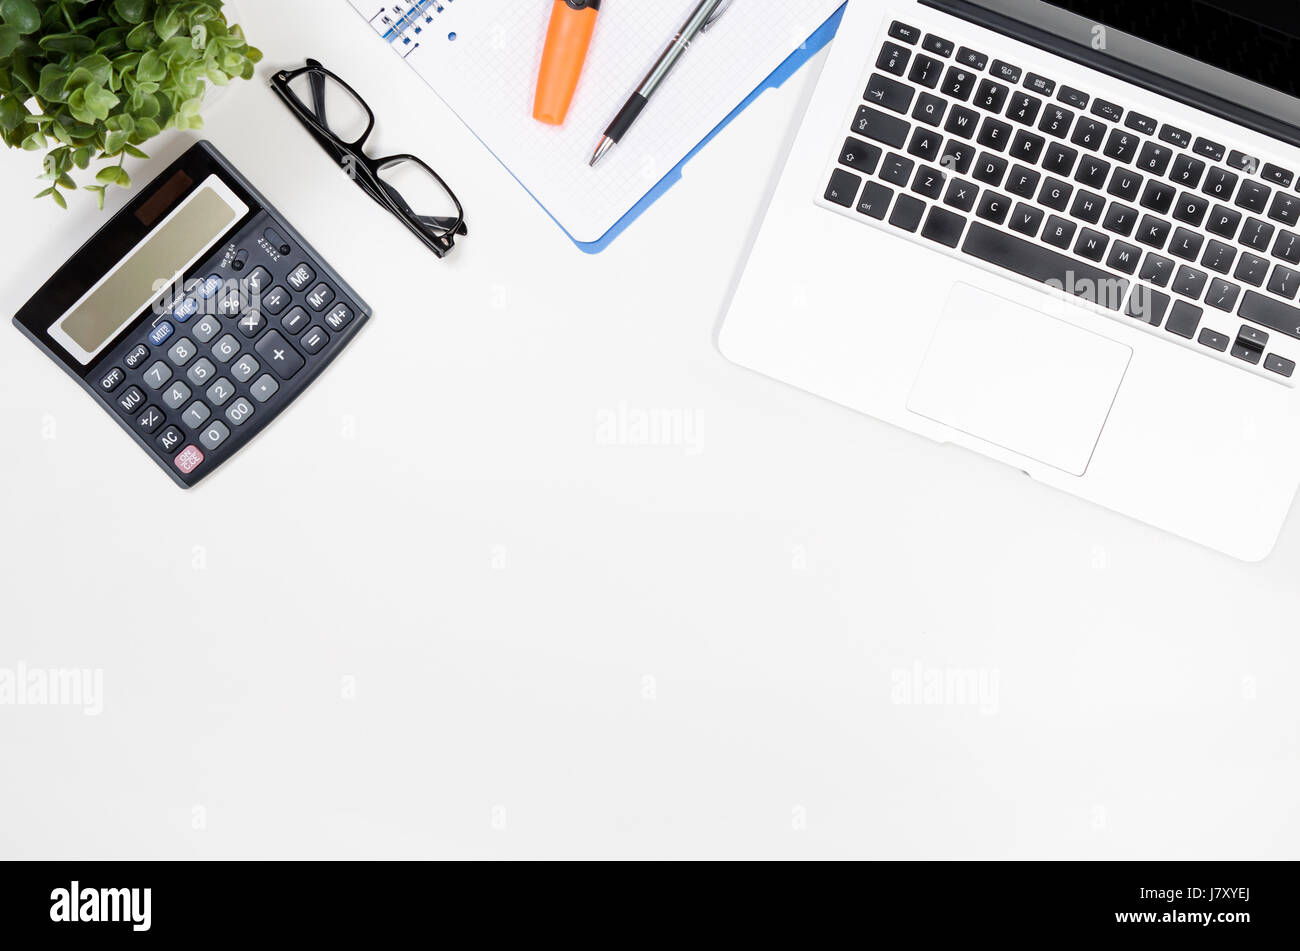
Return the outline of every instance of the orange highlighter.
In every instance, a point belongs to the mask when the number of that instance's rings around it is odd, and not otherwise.
[[[555,0],[537,84],[533,116],[540,122],[558,126],[564,123],[585,62],[598,15],[601,0]]]

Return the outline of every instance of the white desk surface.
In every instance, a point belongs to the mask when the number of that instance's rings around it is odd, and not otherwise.
[[[232,88],[209,111],[208,135],[373,305],[376,318],[329,372],[272,429],[195,492],[179,492],[89,398],[11,326],[0,332],[1,669],[91,668],[103,671],[103,714],[75,707],[0,705],[0,855],[25,857],[748,856],[1207,858],[1297,856],[1300,629],[1300,520],[1293,516],[1272,559],[1252,568],[1042,487],[975,455],[939,447],[728,365],[712,345],[716,323],[816,69],[751,108],[692,164],[684,181],[600,257],[584,256],[344,2],[242,3],[248,34],[267,53],[257,81]],[[315,56],[353,82],[377,109],[380,149],[425,155],[462,195],[472,231],[449,261],[436,261],[335,169],[265,86],[270,71]],[[0,154],[4,294],[11,314],[104,219],[84,197],[69,214],[33,200],[38,155]],[[983,702],[965,703],[957,691],[907,694],[936,674],[984,685]],[[170,135],[132,172],[143,182],[186,146]],[[640,416],[676,423],[664,445],[650,445]]]

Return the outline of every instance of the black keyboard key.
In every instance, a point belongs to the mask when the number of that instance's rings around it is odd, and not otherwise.
[[[1167,183],[1153,178],[1149,180],[1142,196],[1141,203],[1143,207],[1161,214],[1169,214],[1178,191],[1173,186]]]
[[[884,159],[880,168],[879,177],[883,180],[899,186],[906,186],[910,180],[915,164],[912,160],[894,153],[889,153]]]
[[[1256,287],[1262,286],[1268,274],[1269,263],[1266,259],[1244,251],[1233,274],[1234,279]]]
[[[1077,151],[1061,144],[1053,142],[1046,147],[1042,162],[1042,166],[1048,173],[1064,177],[1071,174],[1078,155]]]
[[[832,173],[830,182],[824,194],[825,200],[829,201],[844,207],[852,207],[862,182],[860,177],[842,169],[836,169]]]
[[[1182,300],[1174,303],[1165,326],[1167,331],[1189,340],[1193,339],[1200,322],[1203,312],[1202,308]]]
[[[1002,84],[986,78],[981,81],[977,90],[973,102],[977,107],[994,113],[1000,113],[1005,105],[1010,91],[1008,87]]]
[[[1157,120],[1140,113],[1134,112],[1130,112],[1125,122],[1126,127],[1147,135],[1152,135],[1156,134],[1157,128]]]
[[[980,199],[976,213],[978,217],[1000,224],[1004,222],[1010,209],[1012,202],[1009,197],[990,190],[985,190]]]
[[[1067,208],[1073,189],[1073,185],[1053,177],[1047,177],[1038,196],[1038,203],[1058,211],[1063,211]]]
[[[1032,237],[1036,235],[1044,219],[1044,212],[1040,209],[1025,203],[1018,203],[1013,210],[1009,222],[1009,227],[1016,232]]]
[[[912,112],[912,118],[936,128],[942,120],[947,106],[946,101],[928,93],[921,93]]]
[[[984,54],[972,49],[965,47],[960,47],[956,56],[956,62],[960,63],[973,70],[983,70],[988,62],[988,57]]]
[[[1072,87],[1066,86],[1062,86],[1057,96],[1060,101],[1079,109],[1083,109],[1087,107],[1090,97],[1085,93]]]
[[[1237,231],[1242,219],[1241,213],[1228,208],[1222,205],[1215,205],[1210,214],[1205,226],[1208,231],[1223,238],[1232,239]]]
[[[977,74],[967,69],[957,66],[950,66],[946,72],[941,91],[950,97],[964,102],[969,98],[979,78]]]
[[[924,202],[909,195],[899,195],[889,219],[890,224],[908,232],[915,232],[919,226],[926,207]]]
[[[985,152],[980,154],[975,164],[973,176],[976,180],[995,187],[1000,185],[1005,174],[1008,164],[1006,160],[1000,157]]]
[[[875,146],[850,136],[845,142],[839,158],[840,163],[868,175],[874,174],[882,155],[882,150]]]
[[[1111,167],[1109,163],[1095,156],[1089,155],[1084,155],[1077,168],[1074,179],[1086,187],[1097,189],[1104,189]]]
[[[1215,278],[1211,282],[1205,297],[1205,303],[1210,306],[1222,311],[1231,313],[1236,304],[1241,292],[1241,287],[1221,278]]]
[[[1185,154],[1179,154],[1173,163],[1169,175],[1170,179],[1178,185],[1186,189],[1196,189],[1200,183],[1206,167],[1204,162]]]
[[[1139,213],[1136,209],[1118,202],[1112,202],[1107,210],[1103,224],[1104,229],[1126,237],[1131,235],[1139,217]]]
[[[1006,189],[1019,197],[1030,199],[1034,197],[1041,179],[1041,175],[1033,169],[1018,164],[1013,166],[1007,177],[1005,185]]]
[[[935,130],[923,127],[917,127],[913,134],[907,150],[910,154],[916,156],[924,161],[932,162],[937,160],[944,140],[942,134]]]
[[[970,212],[974,207],[979,190],[978,186],[961,179],[954,178],[949,184],[944,199],[944,203],[965,212]]]
[[[954,44],[947,40],[930,33],[925,38],[922,45],[926,51],[945,58],[949,57],[953,54]]]
[[[1196,154],[1214,161],[1219,162],[1223,160],[1225,153],[1225,146],[1202,137],[1197,137],[1194,142],[1192,149]]]
[[[860,106],[853,122],[853,130],[857,135],[880,142],[895,148],[902,148],[910,130],[910,123],[903,119],[867,106]]]
[[[1164,146],[1148,141],[1141,147],[1136,167],[1142,171],[1152,175],[1163,176],[1169,165],[1172,157],[1172,150]]]
[[[1087,259],[1096,262],[1100,262],[1104,256],[1110,239],[1101,232],[1088,228],[1083,228],[1080,232],[1079,237],[1075,244],[1074,252]]]
[[[1268,212],[1269,217],[1284,224],[1294,225],[1300,217],[1300,198],[1279,190],[1275,195],[1271,206]]]
[[[1102,99],[1097,99],[1094,102],[1090,111],[1094,114],[1109,121],[1118,123],[1122,118],[1124,110],[1118,105]]]
[[[1043,112],[1043,117],[1038,127],[1039,130],[1058,138],[1064,138],[1068,133],[1075,117],[1074,113],[1067,109],[1050,104]]]
[[[1262,350],[1266,347],[1270,339],[1269,334],[1262,331],[1249,325],[1243,325],[1239,330],[1237,338],[1237,342]]]
[[[1196,260],[1199,254],[1205,239],[1198,233],[1181,227],[1176,228],[1168,249],[1169,253],[1189,261]]]
[[[903,75],[911,55],[910,51],[894,43],[885,42],[876,63],[876,68],[899,76]]]
[[[963,247],[964,252],[978,259],[994,264],[1031,279],[1069,289],[1072,293],[1114,310],[1118,310],[1128,287],[1128,280],[1021,238],[998,230],[978,222],[972,222]]]
[[[1265,368],[1284,377],[1290,378],[1296,369],[1296,363],[1293,361],[1275,354],[1270,354],[1265,359],[1264,364]]]
[[[912,82],[933,90],[941,80],[944,67],[941,61],[919,52],[915,57],[907,78]]]
[[[1261,252],[1266,252],[1276,230],[1274,225],[1257,218],[1247,218],[1238,238],[1239,242]]]
[[[1130,276],[1135,272],[1142,257],[1141,249],[1134,245],[1121,241],[1116,240],[1106,261],[1106,266],[1111,269]]]
[[[1163,288],[1167,285],[1175,270],[1174,266],[1175,262],[1171,259],[1148,251],[1138,276],[1143,280]]]
[[[940,161],[944,168],[959,174],[967,174],[974,159],[976,152],[975,148],[969,144],[956,139],[949,139],[944,148]]]
[[[1108,188],[1108,192],[1118,198],[1128,201],[1136,201],[1143,181],[1142,175],[1124,168],[1120,167],[1115,169]]]
[[[875,181],[868,181],[858,202],[856,208],[858,212],[868,217],[878,220],[883,220],[891,200],[894,194],[893,190]]]
[[[1220,274],[1226,274],[1230,272],[1234,263],[1237,252],[1235,247],[1212,238],[1208,243],[1200,262],[1202,266]]]
[[[1091,118],[1083,117],[1078,122],[1071,137],[1071,143],[1095,152],[1102,147],[1107,128],[1104,123]]]
[[[966,224],[966,219],[962,216],[937,206],[931,208],[921,232],[922,236],[950,248],[956,248],[960,241],[961,236]]]
[[[1230,200],[1236,188],[1238,176],[1230,171],[1212,166],[1207,174],[1202,189],[1204,193],[1222,201]]]
[[[1300,236],[1292,232],[1286,231],[1280,231],[1272,249],[1272,255],[1293,264],[1300,264]]]
[[[1221,352],[1226,351],[1230,342],[1229,338],[1208,328],[1204,328],[1201,332],[1198,338],[1198,342],[1203,345]]]
[[[1006,148],[1011,139],[1012,133],[1012,128],[1009,124],[988,116],[983,123],[977,141],[980,145],[1000,151]]]
[[[1168,310],[1172,299],[1168,295],[1139,284],[1134,287],[1125,307],[1125,313],[1132,318],[1142,320],[1154,327],[1160,327]]]
[[[1139,242],[1157,249],[1163,249],[1172,227],[1169,222],[1150,215],[1145,215],[1140,222],[1136,237]]]
[[[1042,234],[1042,241],[1064,249],[1069,249],[1074,234],[1077,228],[1076,223],[1054,215],[1049,217],[1046,225]]]
[[[1231,350],[1232,356],[1252,365],[1258,365],[1263,355],[1261,351],[1257,349],[1238,342],[1234,344]]]
[[[1274,300],[1252,290],[1245,293],[1237,316],[1266,328],[1300,339],[1300,309]]]
[[[1191,134],[1184,130],[1166,124],[1160,129],[1159,138],[1163,141],[1185,149],[1190,148],[1192,140]]]
[[[1255,174],[1260,167],[1260,163],[1258,159],[1248,155],[1238,150],[1231,150],[1227,159],[1227,164],[1231,167],[1249,174]]]
[[[1095,193],[1081,189],[1076,196],[1070,210],[1070,215],[1092,224],[1096,223],[1100,220],[1106,201],[1104,197]]]
[[[1258,213],[1264,213],[1268,206],[1268,202],[1273,190],[1265,184],[1250,179],[1243,181],[1237,195],[1235,204],[1239,207]]]
[[[1178,268],[1172,283],[1172,289],[1179,294],[1194,299],[1198,299],[1203,291],[1209,276],[1204,272],[1185,265]]]
[[[1290,188],[1294,180],[1294,172],[1271,163],[1266,163],[1260,175],[1264,178],[1283,188]]]
[[[995,59],[990,68],[990,73],[996,77],[1012,85],[1019,83],[1022,73],[1020,68],[1004,61]]]
[[[1209,207],[1209,201],[1191,192],[1184,191],[1179,197],[1174,208],[1174,217],[1178,220],[1196,226],[1200,225]]]
[[[1025,86],[1032,91],[1045,96],[1050,96],[1054,92],[1056,85],[1055,81],[1034,73],[1029,73],[1025,79]]]
[[[949,112],[948,119],[944,127],[947,133],[969,139],[973,138],[979,123],[980,115],[973,110],[960,106],[954,105]]]
[[[1036,164],[1041,156],[1045,142],[1044,138],[1026,130],[1018,130],[1013,140],[1010,151],[1010,156],[1027,163]]]
[[[1103,151],[1106,156],[1117,161],[1126,163],[1131,162],[1137,152],[1140,141],[1139,137],[1122,129],[1114,128],[1110,133]]]
[[[902,41],[911,45],[915,45],[918,41],[920,37],[920,31],[916,28],[897,20],[892,22],[888,32],[889,36]]]
[[[1030,94],[1017,91],[1012,93],[1006,114],[1009,119],[1030,127],[1035,122],[1042,107],[1042,100]]]
[[[924,164],[917,171],[912,184],[912,191],[930,199],[937,200],[941,198],[946,180],[946,175],[938,169]]]
[[[866,101],[905,115],[910,106],[914,95],[912,87],[877,73],[873,73],[863,97]]]
[[[1289,300],[1294,300],[1300,290],[1300,272],[1279,264],[1274,267],[1267,289],[1272,293]]]

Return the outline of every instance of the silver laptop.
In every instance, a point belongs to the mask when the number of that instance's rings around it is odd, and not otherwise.
[[[734,362],[932,439],[968,447],[1059,488],[1246,561],[1262,560],[1271,551],[1300,483],[1300,188],[1300,19],[1293,5],[1251,0],[934,0],[928,3],[851,1],[721,330],[718,346]]]

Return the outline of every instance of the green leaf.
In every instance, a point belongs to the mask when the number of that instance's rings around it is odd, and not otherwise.
[[[16,129],[26,121],[30,114],[23,103],[14,98],[7,96],[0,103],[0,128],[7,132],[11,132]]]
[[[7,23],[0,26],[0,58],[7,58],[13,53],[21,41],[21,35],[15,27]]]
[[[156,50],[149,50],[142,55],[136,68],[136,79],[145,83],[155,83],[160,82],[166,77],[167,69],[159,54]]]
[[[62,209],[67,210],[68,206],[67,202],[63,195],[59,191],[54,191],[52,196],[56,204]]]
[[[38,32],[41,22],[41,16],[32,0],[0,0],[0,16],[6,24],[12,26],[21,34],[28,35]]]
[[[148,12],[148,0],[116,0],[114,8],[117,13],[126,23],[134,25],[144,22]]]

